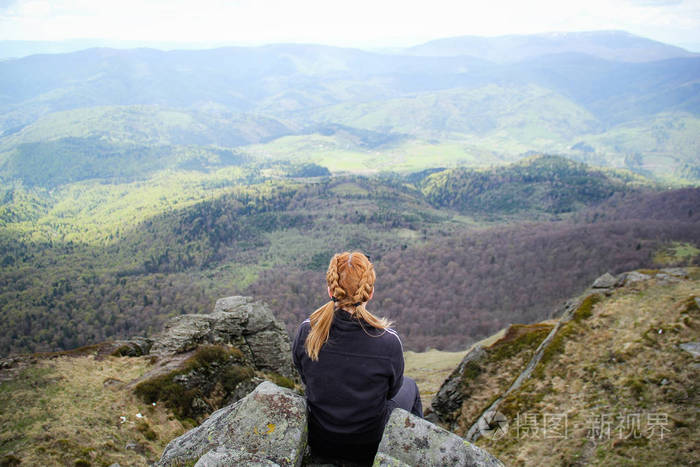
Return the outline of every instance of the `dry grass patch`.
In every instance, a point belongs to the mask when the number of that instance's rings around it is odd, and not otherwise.
[[[408,351],[404,353],[405,365],[405,375],[414,379],[418,385],[424,410],[429,407],[432,399],[437,392],[444,381],[460,362],[466,354],[466,351],[458,352],[446,352],[433,349],[426,352],[418,352]]]
[[[11,456],[21,461],[23,465],[109,465],[116,462],[122,465],[147,465],[157,459],[168,441],[184,432],[184,427],[163,407],[142,403],[124,384],[142,375],[150,368],[147,358],[123,358],[109,357],[99,361],[92,357],[63,357],[49,360],[41,360],[21,371],[17,377],[0,385],[0,452],[2,457]]]

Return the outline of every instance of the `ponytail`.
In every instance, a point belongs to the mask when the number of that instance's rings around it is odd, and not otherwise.
[[[311,314],[310,319],[311,329],[305,342],[305,349],[312,361],[318,361],[318,355],[322,346],[327,342],[329,335],[330,329],[334,314],[335,306],[333,301],[330,301]]]

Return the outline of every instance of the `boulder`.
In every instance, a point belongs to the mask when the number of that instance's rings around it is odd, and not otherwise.
[[[112,355],[119,356],[136,357],[149,354],[151,348],[153,344],[153,339],[142,337],[134,337],[128,340],[116,340],[113,345],[116,347],[114,351],[112,351]]]
[[[633,283],[645,281],[651,279],[651,275],[644,274],[636,271],[632,271],[625,274],[624,277],[624,285],[628,285]]]
[[[170,442],[166,447],[161,458],[156,465],[161,466],[181,465],[194,462],[199,466],[238,465],[263,465],[300,466],[307,440],[306,404],[304,398],[290,390],[279,387],[269,382],[263,382],[250,394],[232,405],[222,408],[214,413],[202,424]]]
[[[592,288],[596,289],[605,288],[611,288],[616,286],[617,282],[617,278],[610,273],[606,273],[598,278],[593,282]]]
[[[214,413],[202,424],[170,442],[166,447],[156,466],[194,465],[198,467],[214,467],[234,465],[275,466],[302,466],[307,448],[307,419],[305,398],[290,390],[281,388],[269,382],[263,382],[250,394],[237,402]],[[394,409],[385,430],[373,465],[380,466],[440,466],[445,465],[468,466],[503,466],[500,462],[486,451],[435,425],[426,420],[416,417],[401,409]],[[307,465],[338,465],[336,461],[325,459],[322,464],[307,452]],[[343,461],[341,465],[354,465]]]
[[[486,451],[443,429],[402,409],[394,409],[386,426],[373,466],[419,466],[423,467],[454,466],[478,466],[482,467],[497,466],[504,466],[499,460]]]

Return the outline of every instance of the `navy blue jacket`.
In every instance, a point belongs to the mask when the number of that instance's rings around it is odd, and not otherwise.
[[[389,415],[387,401],[396,395],[403,382],[404,365],[402,343],[393,329],[379,330],[356,318],[344,310],[336,310],[327,342],[321,348],[318,361],[312,361],[305,351],[304,343],[311,327],[308,318],[300,325],[292,349],[294,363],[306,387],[305,392],[309,410],[309,439],[333,440],[352,444],[378,443]]]

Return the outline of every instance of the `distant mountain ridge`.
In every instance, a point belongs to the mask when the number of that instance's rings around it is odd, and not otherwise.
[[[469,56],[495,62],[516,62],[541,56],[565,53],[582,53],[607,60],[629,62],[646,62],[674,58],[698,56],[697,53],[690,52],[682,48],[638,36],[622,31],[587,31],[585,32],[558,32],[524,35],[507,35],[495,37],[465,36],[433,40],[427,43],[404,49],[406,53],[419,56]]]
[[[642,174],[695,180],[700,172],[700,56],[619,31],[479,39],[493,45],[480,47],[473,38],[456,38],[432,42],[401,53],[383,54],[356,49],[304,44],[279,44],[254,47],[227,47],[207,50],[89,49],[66,54],[40,55],[0,61],[0,164],[9,159],[16,148],[27,143],[45,143],[48,138],[96,136],[139,144],[215,145],[230,148],[259,145],[249,150],[252,157],[303,158],[337,172],[333,164],[350,153],[355,166],[377,171],[405,163],[401,170],[469,164],[479,166],[512,161],[532,152],[558,153],[586,163],[628,168]],[[482,57],[471,54],[470,46],[483,51]],[[649,51],[644,61],[638,51]]]

